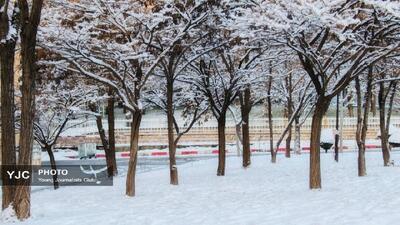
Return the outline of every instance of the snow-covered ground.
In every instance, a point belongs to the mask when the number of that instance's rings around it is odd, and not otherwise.
[[[137,175],[137,196],[132,198],[124,196],[125,176],[116,178],[112,187],[63,187],[56,191],[48,189],[32,193],[32,218],[22,224],[56,224],[60,225],[75,224],[94,224],[171,225],[218,224],[257,225],[261,224],[284,225],[346,225],[391,225],[400,224],[400,167],[396,162],[400,163],[400,152],[392,152],[392,158],[395,162],[394,167],[383,168],[381,153],[369,152],[367,156],[367,177],[357,178],[357,153],[341,153],[339,163],[334,163],[332,154],[321,154],[322,178],[322,190],[308,190],[308,154],[285,159],[281,154],[276,165],[269,163],[269,156],[263,155],[252,158],[252,167],[246,170],[242,168],[240,158],[236,157],[228,157],[225,177],[216,177],[217,159],[213,159],[189,163],[179,166],[180,186],[169,186],[168,169],[163,169]],[[0,224],[9,224],[3,215]]]
[[[54,152],[54,156],[56,161],[63,160],[73,160],[74,157],[78,157],[77,151],[72,150],[68,149],[59,149],[55,151]],[[50,161],[48,153],[44,151],[42,151],[41,154],[41,161]]]

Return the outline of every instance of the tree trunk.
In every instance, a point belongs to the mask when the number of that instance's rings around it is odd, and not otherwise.
[[[357,125],[356,138],[358,149],[358,176],[366,176],[365,148],[366,135],[368,126],[368,119],[370,108],[372,93],[372,76],[373,76],[371,68],[370,69],[368,75],[367,88],[366,92],[364,96],[364,106],[362,106],[362,98],[361,87],[360,82],[358,77],[356,77],[356,82],[357,104]],[[362,116],[362,107],[364,111]]]
[[[176,151],[175,139],[174,130],[174,112],[173,91],[174,93],[173,85],[173,81],[171,80],[167,80],[167,115],[168,137],[169,157],[170,179],[170,184],[173,185],[178,185],[178,169],[176,165],[176,159],[175,155]]]
[[[388,135],[388,139],[391,134],[389,133],[390,131],[390,123],[392,112],[394,100],[396,94],[397,88],[397,82],[394,82],[393,87],[392,85],[392,90],[387,90],[390,91],[391,91],[388,105],[388,110],[386,118],[386,131]],[[390,147],[390,142],[389,145]]]
[[[251,157],[250,144],[249,123],[249,114],[251,109],[250,100],[250,95],[251,93],[249,88],[244,89],[243,99],[243,103],[241,106],[242,127],[242,142],[243,146],[242,165],[245,169],[246,168],[251,165]]]
[[[361,86],[360,84],[359,77],[355,77],[355,84],[357,100],[357,123],[356,136],[356,140],[358,148],[358,176],[365,176],[366,174],[365,161],[365,146],[362,139],[361,134],[363,125],[362,108]],[[364,107],[365,108],[363,109],[368,111],[368,106],[367,108],[365,103]]]
[[[377,113],[376,101],[376,97],[375,93],[372,93],[371,100],[371,109],[370,109],[372,113],[373,117],[375,117]]]
[[[126,195],[131,197],[135,196],[135,178],[136,172],[137,158],[137,154],[139,146],[138,144],[139,140],[139,130],[142,116],[141,112],[133,112],[132,118],[131,131],[130,155],[129,163],[128,167],[126,183]]]
[[[288,132],[286,139],[285,152],[285,156],[286,158],[290,158],[291,156],[291,148],[292,130],[292,125],[289,125]],[[289,121],[293,114],[291,99],[288,103],[288,121]]]
[[[45,150],[46,150],[49,156],[50,160],[51,169],[53,170],[57,170],[56,163],[53,151],[52,150],[52,146],[48,145],[46,147],[45,145]],[[59,188],[59,185],[57,173],[56,172],[53,176],[53,182],[54,188],[55,190]]]
[[[293,114],[293,110],[292,89],[292,73],[289,73],[289,74],[286,80],[286,84],[288,92],[287,107],[287,115],[288,121],[289,121]],[[290,158],[291,150],[292,129],[292,126],[290,123],[288,133],[286,140],[285,155],[286,158]]]
[[[96,115],[96,123],[98,130],[99,134],[102,144],[105,153],[106,159],[107,169],[107,173],[109,177],[112,177],[114,173],[114,166],[112,160],[111,154],[110,153],[109,142],[106,135],[104,128],[103,129],[102,116],[100,115]],[[96,113],[99,113],[95,104],[89,104],[89,106],[90,110]]]
[[[384,166],[390,166],[390,155],[388,143],[388,136],[386,128],[385,107],[386,100],[385,95],[385,89],[384,84],[382,81],[379,85],[378,102],[379,106],[379,110],[380,130],[381,134],[380,136],[382,151],[383,156]]]
[[[291,152],[290,154],[291,149],[291,145],[292,133],[292,128],[290,128],[289,132],[288,130],[288,135],[286,139],[285,153],[285,157],[288,158],[292,157],[291,156]]]
[[[14,96],[14,62],[15,42],[11,43],[7,43],[2,46],[0,51],[1,81],[1,165],[13,167],[16,163],[15,141]],[[2,209],[4,210],[12,204],[14,196],[14,189],[13,183],[9,183],[5,171],[2,170],[2,178],[3,182],[2,191]]]
[[[40,18],[43,2],[43,0],[39,0],[33,1],[29,9],[29,5],[27,1],[19,0],[18,5],[21,15],[21,21],[23,21],[21,28],[21,66],[22,70],[21,103],[20,147],[19,151],[18,164],[22,166],[26,166],[27,171],[32,171],[31,165],[32,159],[33,131],[33,124],[35,104],[35,84],[37,67],[36,69],[36,55],[35,51],[37,30],[40,22]],[[14,204],[17,217],[21,220],[28,218],[30,215],[30,203],[31,179],[26,180],[18,180],[25,185],[20,184],[16,185]]]
[[[271,94],[272,82],[272,76],[270,76],[269,79],[268,83],[268,87],[267,94],[268,94],[267,101],[268,121],[269,127],[269,139],[270,143],[271,161],[272,163],[276,163],[276,156],[279,146],[277,147],[277,151],[274,151],[273,136],[273,130],[272,111],[272,98]]]
[[[109,146],[108,157],[106,152],[107,167],[112,168],[108,170],[108,177],[115,176],[119,173],[118,172],[116,160],[115,135],[115,119],[114,110],[115,100],[113,94],[113,92],[111,88],[109,88],[109,92],[108,107],[107,105],[108,111],[108,144]]]
[[[224,176],[225,174],[225,168],[226,152],[226,148],[225,143],[226,145],[225,135],[226,115],[226,113],[221,113],[220,117],[218,119],[218,146],[219,150],[218,155],[218,163],[217,176]]]
[[[299,120],[299,119],[298,115],[295,119],[295,153],[297,154],[301,154],[301,128]]]
[[[340,104],[339,97],[340,99],[340,94],[339,94],[335,97],[337,98],[336,101],[336,123],[335,130],[336,128],[335,136],[334,153],[334,158],[337,163],[339,160],[339,122]]]
[[[311,131],[310,148],[310,177],[309,182],[310,189],[321,189],[321,181],[320,158],[320,142],[322,122],[323,117],[327,110],[329,106],[330,100],[326,98],[320,96],[317,101],[316,106],[312,119]]]

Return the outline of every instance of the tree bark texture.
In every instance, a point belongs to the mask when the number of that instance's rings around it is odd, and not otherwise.
[[[340,100],[340,95],[339,93],[336,97],[336,114],[335,135],[334,152],[334,159],[337,163],[339,160],[339,121],[340,107],[340,103],[339,98]]]
[[[14,64],[15,46],[15,42],[7,43],[1,45],[0,49],[1,89],[1,161],[1,165],[13,167],[16,163],[15,140],[15,129],[14,106]],[[2,178],[3,182],[2,191],[2,209],[8,208],[13,201],[15,188],[12,183],[8,183],[5,171],[2,171]]]
[[[27,170],[31,171],[33,136],[33,121],[35,113],[35,84],[37,67],[36,69],[36,54],[35,50],[36,44],[36,36],[40,20],[41,12],[43,4],[43,0],[37,0],[33,1],[31,7],[26,0],[19,0],[18,5],[21,15],[21,21],[23,21],[21,25],[21,66],[22,70],[21,103],[21,116],[20,139],[18,165],[26,166]],[[20,180],[24,185],[20,184],[16,186],[14,201],[15,210],[17,218],[21,220],[27,219],[30,215],[30,206],[31,180],[29,179],[24,181]]]
[[[320,158],[320,142],[321,134],[322,120],[330,104],[330,100],[324,97],[320,96],[317,101],[316,106],[312,119],[311,131],[310,146],[310,166],[309,185],[310,189],[321,189],[321,181]]]
[[[386,129],[386,107],[385,109],[386,101],[386,94],[385,87],[383,82],[382,81],[379,85],[378,101],[379,109],[380,130],[381,135],[380,136],[382,152],[383,158],[384,166],[390,166],[390,156],[388,138],[389,138],[388,133]]]
[[[356,86],[357,102],[357,121],[356,140],[358,148],[358,176],[366,176],[365,148],[366,135],[368,126],[368,116],[369,114],[372,95],[372,73],[371,68],[368,75],[367,88],[366,92],[364,96],[364,105],[362,105],[362,95],[360,81],[358,77],[356,77],[356,83],[355,88]],[[364,110],[364,112],[361,111]]]
[[[109,153],[105,152],[106,154],[107,166],[111,169],[108,169],[108,177],[115,176],[119,173],[118,172],[116,160],[115,133],[115,118],[114,109],[115,101],[113,92],[111,88],[109,90],[109,98],[107,102],[108,120],[108,149],[109,147],[108,152]]]
[[[218,119],[218,154],[218,163],[217,176],[223,176],[225,175],[225,171],[226,151],[226,143],[225,132],[226,118],[226,114],[224,113],[222,113],[220,117]]]
[[[131,197],[135,196],[135,178],[136,172],[137,158],[137,154],[139,147],[138,143],[139,141],[139,129],[141,121],[142,116],[141,112],[134,112],[132,116],[131,133],[130,154],[130,158],[128,166],[127,176],[126,183],[126,195]]]
[[[251,165],[251,156],[250,143],[249,122],[249,115],[251,108],[250,100],[250,96],[251,92],[250,93],[250,88],[246,88],[244,91],[242,98],[241,112],[242,118],[242,140],[243,148],[242,161],[242,165],[245,169],[246,168]]]
[[[169,158],[170,180],[170,184],[174,185],[178,185],[178,169],[176,165],[176,156],[175,158],[176,150],[174,130],[174,110],[173,95],[174,89],[172,80],[168,79],[167,82],[167,115],[168,137]]]
[[[274,151],[273,136],[273,130],[272,111],[272,98],[271,94],[272,84],[272,76],[270,76],[269,79],[268,83],[268,87],[267,94],[268,94],[267,101],[268,121],[269,127],[269,139],[270,143],[271,161],[272,163],[276,163],[276,157],[277,151]]]

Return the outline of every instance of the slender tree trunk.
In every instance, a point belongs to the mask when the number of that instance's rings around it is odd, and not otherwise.
[[[289,73],[289,75],[286,80],[286,84],[288,92],[287,111],[287,115],[288,121],[289,121],[293,114],[293,110],[292,89],[292,73]],[[292,131],[292,127],[294,127],[290,124],[288,132],[286,139],[285,156],[286,158],[290,158],[291,156],[291,147]]]
[[[298,115],[295,119],[295,153],[297,154],[301,154],[301,128],[299,120],[299,119]]]
[[[310,189],[321,189],[321,181],[320,158],[320,140],[321,134],[322,120],[329,106],[330,100],[324,97],[320,97],[317,101],[316,106],[312,119],[311,131],[310,148],[310,178],[309,183]]]
[[[336,97],[336,124],[335,129],[336,129],[335,133],[335,137],[334,152],[335,153],[334,158],[337,163],[339,160],[339,124],[340,104],[339,97],[340,99],[340,95],[339,93]]]
[[[292,130],[292,125],[290,125],[288,129],[289,129],[288,132],[286,139],[285,153],[285,157],[288,158],[292,157],[291,156],[291,148]],[[288,119],[289,121],[292,116],[293,112],[292,111],[292,106],[291,99],[288,104]]]
[[[47,145],[46,147],[45,145],[45,150],[46,150],[49,156],[50,160],[51,169],[53,170],[57,170],[56,162],[55,159],[53,151],[51,145]],[[56,172],[53,176],[53,182],[54,188],[55,190],[59,188],[59,185],[57,173]]]
[[[132,119],[131,131],[130,156],[127,175],[126,184],[126,195],[131,197],[135,196],[135,178],[136,172],[137,158],[137,154],[139,146],[138,144],[139,142],[139,130],[142,116],[141,112],[133,112]]]
[[[106,135],[104,128],[103,129],[102,116],[100,115],[96,115],[96,123],[98,130],[99,134],[102,144],[105,153],[106,159],[107,169],[107,173],[109,177],[112,177],[114,173],[114,167],[113,163],[110,149],[109,142]],[[90,110],[96,113],[99,113],[95,104],[90,104],[89,106]]]
[[[365,146],[362,139],[361,134],[363,125],[362,108],[362,97],[360,84],[359,77],[355,77],[355,84],[357,100],[357,123],[356,136],[356,140],[358,148],[358,176],[365,176],[366,174],[365,159]],[[366,109],[368,112],[368,106],[367,108],[365,103],[364,107],[364,111]]]
[[[375,93],[372,93],[375,91],[372,91],[371,102],[371,109],[370,109],[372,113],[373,117],[375,117],[377,113],[376,101],[376,97]]]
[[[251,163],[250,139],[249,128],[249,114],[251,109],[250,100],[250,95],[251,93],[249,88],[244,89],[243,97],[243,103],[241,107],[242,121],[242,142],[243,146],[242,167],[247,168]]]
[[[173,91],[174,93],[173,81],[169,78],[167,81],[167,114],[168,136],[169,157],[170,167],[169,165],[170,170],[170,184],[174,185],[178,185],[178,169],[176,165],[176,159],[175,155],[176,151],[175,139],[174,130],[174,114]]]
[[[359,77],[356,77],[356,81],[357,103],[357,126],[356,139],[358,147],[358,176],[365,176],[366,174],[365,148],[366,135],[368,127],[368,119],[370,108],[372,93],[372,67],[370,67],[368,75],[367,88],[366,92],[364,96],[364,108],[362,105],[362,98],[361,87]],[[364,111],[362,116],[362,107]]]
[[[291,149],[291,145],[292,133],[292,128],[290,128],[289,132],[288,130],[288,135],[286,139],[285,153],[285,157],[288,158],[292,157],[291,156],[291,152],[290,154]]]
[[[268,87],[267,94],[268,94],[267,101],[268,121],[269,125],[269,139],[270,143],[271,161],[272,163],[276,163],[276,157],[277,151],[274,151],[273,136],[273,130],[272,111],[272,98],[271,94],[272,82],[272,76],[270,76],[269,79],[268,83]],[[278,145],[277,149],[279,147]]]
[[[223,176],[225,175],[225,171],[226,151],[226,143],[225,134],[226,116],[226,112],[223,112],[218,119],[218,148],[219,146],[218,163],[217,176]]]
[[[390,166],[390,155],[388,143],[388,136],[386,128],[386,120],[385,116],[386,112],[385,107],[386,100],[385,95],[385,89],[384,84],[382,81],[379,85],[378,101],[379,107],[380,130],[381,134],[380,138],[381,142],[382,152],[383,156],[384,166]]]
[[[367,88],[366,93],[364,98],[365,98],[364,102],[365,102],[362,128],[361,131],[361,151],[362,151],[359,157],[359,165],[358,169],[359,173],[359,176],[365,176],[366,174],[365,150],[365,148],[366,138],[368,126],[369,110],[371,104],[372,90],[373,84],[372,86],[373,78],[372,67],[371,67],[368,74]]]
[[[15,141],[14,96],[14,65],[15,43],[7,43],[0,47],[0,52],[1,96],[1,160],[1,165],[12,167],[16,165]],[[2,171],[2,178],[3,182],[2,191],[2,210],[8,207],[12,204],[14,196],[14,188],[13,184],[8,182],[6,171]]]
[[[114,107],[115,103],[114,94],[111,88],[109,90],[109,94],[110,98],[108,100],[108,107],[107,105],[108,111],[108,139],[109,149],[108,154],[109,156],[106,155],[106,160],[108,160],[107,165],[112,168],[108,170],[108,177],[115,176],[119,173],[118,172],[116,160],[115,135],[115,120]]]
[[[394,100],[397,89],[397,82],[394,82],[394,84],[392,88],[389,100],[389,104],[387,105],[389,106],[386,119],[386,131],[388,135],[388,139],[390,135],[390,123],[392,112]],[[388,91],[390,91],[389,89]]]

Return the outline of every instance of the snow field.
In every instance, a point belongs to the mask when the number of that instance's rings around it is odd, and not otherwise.
[[[236,157],[227,158],[226,177],[216,177],[217,159],[204,160],[179,166],[180,186],[169,186],[169,173],[167,169],[138,174],[136,181],[136,197],[130,198],[125,196],[125,176],[116,177],[113,187],[64,187],[56,191],[50,190],[39,191],[32,194],[32,218],[20,224],[57,224],[61,225],[74,224],[121,224],[154,225],[221,224],[254,225],[258,224],[311,225],[351,224],[370,225],[400,224],[400,216],[398,212],[400,206],[400,166],[383,168],[380,153],[367,153],[367,177],[357,177],[357,153],[341,153],[339,163],[334,163],[332,154],[321,154],[322,190],[308,190],[308,155],[302,155],[287,159],[279,156],[277,164],[270,164],[268,155],[252,157],[252,166],[247,169],[241,168],[241,159]],[[400,163],[400,153],[392,152],[392,159]]]

